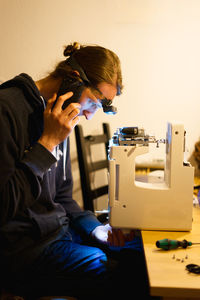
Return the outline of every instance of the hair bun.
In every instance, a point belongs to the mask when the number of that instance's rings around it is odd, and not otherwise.
[[[74,42],[74,43],[67,46],[66,45],[63,53],[65,57],[70,56],[75,52],[80,49],[80,44],[78,42]]]

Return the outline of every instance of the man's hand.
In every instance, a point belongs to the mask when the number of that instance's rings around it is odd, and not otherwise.
[[[111,246],[123,247],[124,246],[126,241],[130,241],[132,240],[134,236],[134,232],[132,231],[131,231],[128,233],[124,234],[121,229],[115,229],[113,228],[108,224],[104,225],[101,225],[96,227],[92,232],[92,237],[96,239],[98,242],[110,245]]]
[[[46,108],[44,112],[44,130],[42,135],[38,141],[41,144],[51,152],[55,149],[53,148],[58,145],[68,137],[75,126],[79,121],[79,116],[81,104],[77,103],[72,103],[67,106],[63,111],[62,109],[63,103],[73,95],[72,91],[65,94],[59,97],[54,107],[53,106],[55,102],[56,98],[56,93],[52,98],[48,100]]]

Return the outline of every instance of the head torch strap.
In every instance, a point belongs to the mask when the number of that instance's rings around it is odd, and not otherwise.
[[[77,61],[73,56],[73,55],[65,61],[67,61],[67,65],[68,63],[73,69],[78,71],[82,80],[88,84],[90,84],[90,82],[81,66],[79,65]]]

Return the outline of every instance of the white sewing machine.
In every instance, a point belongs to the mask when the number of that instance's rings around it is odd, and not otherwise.
[[[185,133],[183,124],[168,123],[167,134],[166,139],[158,140],[151,136],[145,134],[144,130],[134,127],[119,128],[110,141],[109,150],[109,221],[111,226],[121,228],[133,228],[137,229],[187,231],[191,230],[192,224],[193,191],[194,179],[194,168],[188,163],[184,163]],[[137,156],[144,154],[149,152],[149,143],[156,143],[157,145],[161,142],[166,143],[166,156],[163,181],[151,183],[147,182],[141,182],[136,180],[136,166],[135,161]]]

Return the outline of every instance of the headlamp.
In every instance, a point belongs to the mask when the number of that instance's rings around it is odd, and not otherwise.
[[[107,99],[103,99],[102,101],[101,99],[102,109],[103,107],[103,112],[110,115],[113,115],[117,113],[117,109],[116,107],[112,105],[112,101]]]

